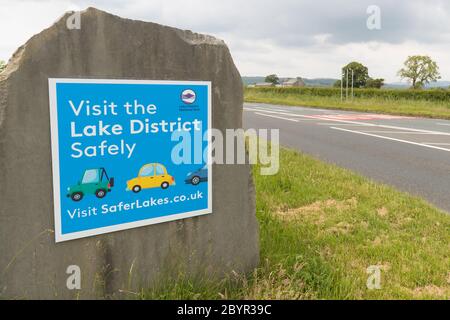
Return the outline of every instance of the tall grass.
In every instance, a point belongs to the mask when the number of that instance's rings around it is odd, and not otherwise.
[[[193,278],[182,275],[144,292],[141,297],[155,299],[359,299],[450,299],[450,216],[420,199],[371,181],[347,170],[330,165],[291,150],[281,149],[280,173],[273,176],[260,176],[258,166],[254,168],[257,197],[257,215],[260,225],[261,264],[255,271],[247,275],[231,274],[221,282],[202,277]],[[369,290],[366,286],[367,277],[366,268],[372,265],[381,267],[381,290]]]
[[[429,92],[427,91],[399,90],[389,90],[396,92],[401,92],[402,94],[398,96],[391,96],[390,94],[370,95],[361,88],[361,91],[357,90],[355,98],[342,101],[340,97],[340,91],[330,88],[322,88],[318,91],[312,90],[289,90],[289,88],[247,88],[245,91],[245,101],[252,102],[289,105],[296,106],[304,106],[326,108],[381,113],[415,116],[450,119],[450,90],[435,91],[438,92],[445,92],[440,97],[442,99],[426,99],[426,95],[421,96],[421,92]],[[330,90],[329,95],[325,94],[322,90]],[[387,90],[373,90],[371,92],[383,92]]]

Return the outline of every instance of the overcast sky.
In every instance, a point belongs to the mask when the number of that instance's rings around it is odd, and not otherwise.
[[[315,0],[223,0],[99,0],[95,1],[57,0],[0,0],[0,59],[7,60],[15,50],[34,34],[49,26],[67,10],[82,9],[91,6],[125,17],[155,22],[197,32],[212,34],[226,41],[242,75],[263,75],[275,73],[281,76],[300,76],[309,78],[326,77],[338,78],[340,67],[349,62],[355,60],[367,65],[371,76],[385,78],[387,82],[400,81],[396,74],[407,56],[416,54],[429,55],[438,63],[443,79],[450,81],[450,0]],[[369,30],[366,23],[369,16],[367,9],[371,4],[380,7],[381,29]]]

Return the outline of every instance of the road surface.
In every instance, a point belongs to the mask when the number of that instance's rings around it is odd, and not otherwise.
[[[244,103],[244,128],[276,128],[280,129],[280,144],[296,149],[333,164],[350,169],[375,180],[394,186],[399,189],[424,198],[438,207],[450,213],[450,121],[444,120],[407,117],[311,108],[283,106],[254,103]]]

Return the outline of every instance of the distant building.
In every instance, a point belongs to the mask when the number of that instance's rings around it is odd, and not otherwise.
[[[255,87],[270,87],[274,86],[273,83],[267,82],[263,82],[261,83],[257,83],[256,82]]]
[[[302,78],[298,77],[296,78],[292,78],[287,80],[283,82],[282,82],[281,86],[284,87],[304,87],[305,85],[305,83]]]

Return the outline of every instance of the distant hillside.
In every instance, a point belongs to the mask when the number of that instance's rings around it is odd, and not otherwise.
[[[243,84],[246,85],[250,85],[252,84],[264,82],[265,78],[266,77],[254,76],[243,76],[242,79]]]
[[[326,78],[320,78],[310,79],[304,78],[305,84],[308,86],[320,86],[329,87],[333,86],[336,81],[338,81],[338,79]]]
[[[324,78],[318,78],[314,79],[302,78],[307,86],[332,86],[337,80],[338,79]],[[248,85],[258,83],[264,82],[265,78],[266,77],[260,76],[243,76],[242,79],[244,85]],[[280,80],[282,81],[288,79],[290,79],[286,77],[281,77]]]
[[[384,88],[399,89],[406,89],[410,87],[411,86],[407,83],[403,82],[396,82],[392,83],[389,83],[385,84]],[[426,84],[426,88],[449,88],[450,86],[450,81],[436,81],[438,82],[433,82],[427,85]]]
[[[431,88],[435,87],[444,87],[449,88],[450,86],[450,81],[438,81],[434,83],[430,83],[430,84],[426,86]]]
[[[310,79],[306,78],[302,78],[307,86],[316,87],[332,87],[337,80],[332,78],[316,78]],[[243,76],[242,79],[244,85],[247,85],[264,82],[265,77],[261,76]],[[409,84],[402,82],[395,82],[391,83],[386,83],[383,88],[396,89],[405,89],[409,88]],[[425,88],[450,88],[450,81],[438,81],[429,84]],[[289,78],[283,77],[279,78],[282,81]]]

